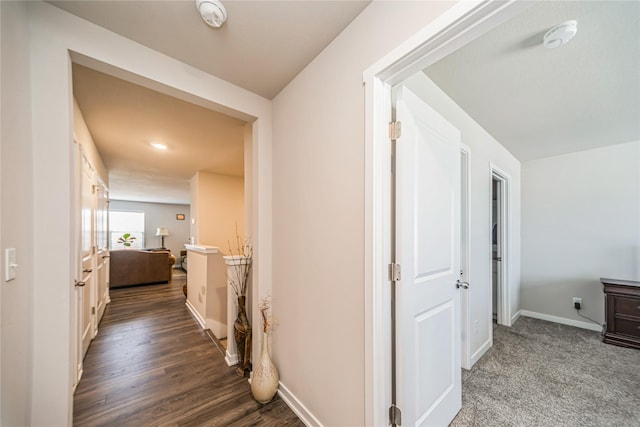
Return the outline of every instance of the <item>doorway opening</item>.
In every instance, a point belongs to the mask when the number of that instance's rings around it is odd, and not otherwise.
[[[365,312],[366,318],[365,355],[366,425],[380,425],[397,424],[401,410],[403,421],[408,411],[409,423],[420,423],[437,410],[438,404],[426,408],[422,406],[416,420],[415,402],[410,403],[410,407],[395,407],[391,392],[392,377],[390,341],[402,342],[402,338],[393,340],[389,318],[391,302],[388,281],[394,281],[394,265],[397,261],[391,257],[390,229],[392,205],[396,205],[392,199],[389,187],[393,167],[389,168],[391,153],[390,135],[394,135],[398,126],[389,126],[394,88],[468,42],[520,12],[525,6],[520,2],[498,3],[484,2],[479,5],[459,3],[448,12],[446,18],[434,22],[417,35],[371,66],[364,74],[367,107],[366,116],[367,140],[365,156],[367,160],[366,204],[365,225],[366,229],[365,246],[371,249],[366,260],[365,281],[374,285],[365,287]],[[490,304],[487,300],[487,310],[473,320],[474,326],[483,321],[490,321]],[[399,371],[398,382],[406,382],[408,375],[417,376],[411,370]],[[429,316],[436,310],[431,310],[413,319],[426,325]],[[480,357],[492,341],[489,336],[486,344],[482,344],[477,353]],[[488,263],[481,267],[487,270],[482,282],[491,280]],[[412,271],[401,264],[402,280]],[[483,296],[488,297],[490,286],[482,287]],[[456,286],[456,279],[460,280],[459,267],[451,286]],[[461,160],[457,159],[456,169],[457,179],[461,177],[458,169]],[[446,250],[439,248],[434,254],[441,257]],[[458,347],[453,357],[460,356],[462,350]],[[398,399],[401,406],[403,398],[410,397],[405,394]],[[397,174],[404,173],[405,169],[398,169],[396,165]],[[456,373],[454,369],[437,371]],[[456,248],[456,255],[461,255],[460,248]],[[437,393],[435,387],[428,392]],[[405,132],[405,122],[400,128]],[[434,363],[425,368],[433,369]],[[508,295],[503,295],[503,300],[507,300]],[[458,193],[456,203],[461,199]],[[450,307],[444,303],[441,308]],[[422,235],[418,230],[414,235]],[[438,341],[434,334],[433,340]]]
[[[211,103],[182,97],[132,78],[129,73],[74,53],[71,57],[71,89],[74,99],[74,127],[81,129],[74,133],[76,154],[74,183],[83,187],[73,188],[78,193],[75,210],[78,221],[71,235],[78,241],[77,255],[81,282],[75,289],[77,295],[72,308],[72,321],[77,331],[72,344],[73,392],[81,380],[84,361],[90,342],[94,339],[106,305],[109,301],[110,274],[109,249],[143,249],[167,251],[177,259],[185,243],[194,241],[223,248],[237,235],[244,236],[246,230],[252,230],[252,196],[250,179],[255,162],[251,155],[254,142],[254,127],[250,117],[221,109]],[[118,181],[120,193],[111,208],[142,212],[143,218],[138,231],[129,229],[117,236],[129,234],[137,240],[125,247],[110,247],[108,236],[109,191],[100,176]],[[210,316],[202,308],[195,317],[202,328],[212,330],[217,338],[226,338],[227,300],[222,300]],[[200,216],[204,220],[184,221],[188,218],[198,218],[193,199],[189,204],[180,200],[193,184],[194,179],[190,172],[195,159],[198,167],[196,200],[200,200]],[[171,156],[160,154],[153,158],[153,144],[142,137],[150,128],[167,143]],[[205,214],[212,200],[230,208],[218,211],[224,218],[211,218]],[[104,122],[109,122],[109,131],[113,133],[118,126],[131,134],[134,141],[128,140],[128,136],[105,134]],[[215,149],[226,162],[204,163],[198,157],[217,159],[210,152]],[[218,271],[225,271],[223,257],[227,249],[214,256]],[[216,290],[226,288],[226,276],[218,273],[215,277]],[[169,229],[165,248],[165,238],[151,237],[158,227]],[[174,275],[178,270],[170,267],[169,284],[176,279],[186,281],[186,275]],[[225,224],[225,235],[221,236],[220,227],[211,230],[210,223]],[[113,116],[112,110],[133,118]],[[124,144],[124,156],[121,145],[116,151],[113,144]],[[214,138],[212,128],[221,135]],[[156,200],[160,192],[165,197]],[[192,292],[194,301],[199,296]],[[110,92],[120,96],[109,97]]]
[[[511,326],[511,320],[509,315],[508,298],[508,277],[507,270],[508,262],[507,258],[508,252],[507,248],[508,236],[508,222],[509,180],[506,174],[499,172],[492,166],[491,177],[491,212],[490,216],[491,220],[491,238],[492,308],[491,314],[493,322],[502,325]]]

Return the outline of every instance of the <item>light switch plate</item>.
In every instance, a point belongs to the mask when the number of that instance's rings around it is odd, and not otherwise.
[[[5,281],[10,281],[16,278],[18,264],[16,262],[16,248],[6,248],[5,251]]]

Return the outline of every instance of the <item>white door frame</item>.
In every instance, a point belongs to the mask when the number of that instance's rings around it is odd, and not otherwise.
[[[391,233],[391,193],[390,188],[391,176],[390,145],[388,137],[388,123],[391,116],[391,88],[417,72],[422,70],[474,39],[514,16],[526,7],[525,2],[517,1],[495,2],[487,0],[479,2],[459,2],[420,31],[363,72],[365,91],[365,276],[365,424],[373,426],[388,426],[388,409],[390,405],[391,372],[390,351],[390,300],[388,274],[388,267],[390,263]]]
[[[33,169],[34,240],[33,305],[34,318],[33,337],[33,368],[31,414],[32,425],[72,425],[73,345],[73,281],[76,275],[76,261],[70,257],[78,235],[69,219],[73,214],[76,181],[73,175],[72,147],[73,133],[73,102],[71,82],[71,62],[86,61],[83,65],[98,69],[170,95],[247,121],[252,129],[249,145],[251,149],[250,179],[244,185],[250,189],[251,222],[246,226],[252,237],[256,256],[253,268],[253,305],[271,289],[271,140],[272,130],[271,101],[161,54],[74,16],[46,3],[32,1],[29,5],[30,41],[32,69],[48,71],[33,74],[31,80]]]
[[[471,152],[468,146],[461,144],[461,159],[463,159],[463,163],[461,163],[461,205],[460,209],[461,223],[460,268],[463,273],[460,278],[461,281],[469,283],[470,273],[470,220],[471,216],[470,203],[470,162]],[[461,343],[461,366],[465,369],[471,369],[471,344],[470,340],[471,322],[469,290],[465,289],[461,289],[460,296],[460,305],[461,317],[460,321]]]
[[[491,171],[490,180],[496,179],[501,183],[500,202],[500,229],[498,235],[500,238],[499,246],[501,247],[502,260],[499,264],[499,270],[500,278],[497,291],[497,324],[511,327],[512,323],[509,288],[509,271],[508,267],[510,263],[508,255],[511,253],[509,244],[510,236],[509,230],[511,221],[510,202],[510,190],[511,176],[493,164],[489,166]],[[490,213],[489,217],[492,218],[492,202],[490,199],[489,204]],[[489,224],[489,230],[492,231],[492,224]],[[488,316],[493,317],[492,309]],[[492,239],[490,231],[488,239]],[[490,270],[492,272],[492,264]]]

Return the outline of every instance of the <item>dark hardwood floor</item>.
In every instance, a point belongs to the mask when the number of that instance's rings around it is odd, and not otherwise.
[[[92,343],[84,360],[84,372],[74,397],[74,426],[302,426],[304,425],[279,397],[264,406],[253,399],[247,380],[239,377],[226,364],[220,351],[195,321],[187,310],[182,289],[184,278],[174,278],[172,283],[111,290],[111,301],[100,324],[98,334]]]

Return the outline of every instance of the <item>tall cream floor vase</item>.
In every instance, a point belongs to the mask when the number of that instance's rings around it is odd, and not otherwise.
[[[257,401],[263,404],[270,402],[277,392],[279,381],[279,374],[277,369],[273,363],[270,356],[268,346],[268,339],[269,333],[263,332],[260,358],[254,367],[251,379],[251,390],[254,397]]]

